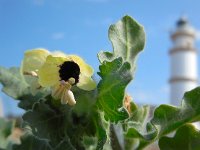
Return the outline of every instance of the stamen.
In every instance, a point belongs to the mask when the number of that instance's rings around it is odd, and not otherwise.
[[[70,83],[66,82],[63,80],[60,81],[61,86],[65,87],[66,89],[70,90],[72,86],[71,85]]]
[[[61,99],[61,104],[67,104],[68,103],[70,105],[75,105],[76,103],[73,93],[71,90],[68,90],[64,91],[64,92]]]
[[[61,99],[61,104],[65,104],[69,103],[69,105],[75,105],[76,103],[73,93],[70,89],[71,89],[72,85],[73,83],[74,85],[75,80],[74,78],[70,78],[68,81],[69,82],[67,82],[63,80],[61,80],[59,85],[56,86],[52,92],[52,96],[56,99]]]
[[[29,71],[31,72],[24,71],[23,74],[25,75],[29,75],[34,77],[38,77],[37,73],[34,71]]]
[[[67,91],[68,93],[69,100],[68,101],[69,105],[75,105],[76,103],[74,95],[72,91],[70,90]]]
[[[56,99],[60,99],[65,88],[63,88],[65,87],[61,85],[57,85],[52,92],[52,96]]]

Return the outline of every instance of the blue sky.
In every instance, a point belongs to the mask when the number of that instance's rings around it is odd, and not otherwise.
[[[134,80],[128,88],[128,93],[132,96],[136,102],[146,104],[155,104],[168,103],[169,97],[168,83],[169,75],[169,62],[168,49],[172,46],[169,37],[169,31],[174,28],[176,20],[182,15],[187,15],[190,21],[195,28],[200,29],[200,0],[168,0],[164,1],[158,0],[153,0],[149,1],[143,0],[0,0],[0,66],[4,66],[8,67],[15,66],[19,66],[23,57],[24,51],[35,48],[42,47],[51,50],[61,50],[67,53],[80,55],[83,58],[98,71],[98,67],[99,63],[96,56],[100,50],[112,50],[111,44],[108,39],[108,29],[110,24],[114,23],[122,17],[127,14],[133,17],[144,26],[147,38],[145,50],[140,55],[137,62],[137,70]],[[5,107],[5,114],[20,112],[16,106],[16,102],[10,99],[4,94],[0,93],[1,98]],[[199,41],[197,41],[197,47],[200,47]]]

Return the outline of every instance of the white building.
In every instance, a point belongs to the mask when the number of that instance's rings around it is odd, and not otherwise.
[[[170,58],[170,66],[171,70],[170,75],[170,103],[173,105],[180,105],[181,100],[185,92],[197,87],[198,80],[197,63],[197,50],[195,47],[196,30],[189,24],[188,20],[184,17],[182,17],[177,21],[176,28],[172,34],[171,33],[171,38],[173,43],[173,47],[171,48],[169,52]]]

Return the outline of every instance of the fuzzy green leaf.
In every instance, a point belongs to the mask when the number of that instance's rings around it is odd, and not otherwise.
[[[33,109],[24,114],[23,118],[28,124],[32,129],[33,134],[39,137],[39,138],[48,140],[50,145],[56,150],[56,145],[60,144],[63,139],[67,138],[68,140],[61,145],[64,145],[67,141],[69,146],[69,144],[76,149],[84,149],[83,138],[85,135],[93,137],[97,135],[100,144],[98,149],[102,148],[105,142],[107,137],[104,128],[101,123],[101,119],[99,118],[97,110],[94,106],[96,100],[95,99],[96,91],[90,92],[84,91],[76,89],[73,89],[75,94],[78,93],[76,97],[77,103],[74,107],[67,105],[61,105],[58,100],[54,100],[51,96],[47,96],[47,97],[34,104]]]
[[[128,131],[129,132],[125,133],[125,148],[128,150],[136,149],[138,144],[135,143],[145,144],[149,143],[144,139],[150,139],[154,138],[157,134],[157,132],[156,132],[150,128],[148,128],[149,133],[146,136],[145,134],[147,130],[146,128],[147,120],[149,116],[150,111],[150,107],[149,106],[145,106],[139,107],[135,104],[132,102],[130,103],[131,107],[131,110],[130,117],[125,127],[125,131],[126,131],[128,127]],[[133,138],[134,137],[136,138]]]
[[[45,96],[49,93],[49,91],[39,90],[38,91],[34,96],[31,91],[32,91],[31,88],[26,82],[24,77],[21,73],[19,68],[14,67],[7,69],[3,67],[0,67],[0,82],[1,82],[3,86],[2,91],[11,97],[17,100],[21,100],[20,101],[18,105],[19,107],[24,109],[27,110],[32,108],[33,104],[39,100],[41,98]]]
[[[71,143],[69,138],[68,137],[66,138],[59,143],[53,150],[76,150],[75,147],[73,147]]]
[[[35,135],[42,139],[50,140],[50,141],[53,145],[57,145],[64,137],[64,135],[63,131],[65,131],[65,128],[64,130],[63,126],[65,119],[63,112],[60,111],[47,103],[45,103],[45,100],[40,100],[39,102],[35,103],[32,110],[26,112],[23,116],[23,120],[29,123],[30,126],[34,135]]]
[[[200,148],[200,131],[195,128],[192,124],[186,124],[178,129],[174,137],[162,137],[159,141],[159,146],[161,150],[199,150]]]
[[[114,57],[113,53],[100,51],[98,54],[98,58],[101,64],[102,63],[105,61],[110,61],[114,60],[115,57]]]
[[[99,91],[97,100],[97,104],[100,109],[104,111],[105,118],[106,120],[110,120],[112,122],[117,122],[124,119],[128,118],[128,114],[126,110],[123,106],[123,101],[124,97],[125,89],[128,84],[132,79],[132,75],[130,70],[131,68],[130,64],[127,62],[123,63],[123,62],[122,58],[117,58],[111,62],[107,62],[105,61],[100,67],[100,72],[98,73],[102,79],[99,83],[98,86],[98,91]]]
[[[123,107],[123,101],[124,97],[125,89],[129,82],[132,80],[133,76],[132,74],[135,69],[135,65],[136,57],[140,51],[144,48],[145,40],[145,35],[143,27],[140,25],[133,19],[129,16],[125,16],[119,21],[115,24],[111,25],[109,29],[109,38],[112,43],[113,47],[113,53],[107,52],[100,52],[98,55],[99,60],[102,65],[99,66],[100,70],[99,74],[102,79],[98,84],[98,88],[99,94],[97,104],[100,109],[104,111],[105,115],[105,119],[116,123],[121,120],[128,118],[128,113]]]
[[[28,94],[26,93],[27,91],[28,85],[25,81],[23,77],[20,73],[19,68],[11,67],[13,68],[7,69],[3,67],[0,67],[0,82],[2,83],[3,87],[2,91],[6,93],[8,95],[15,99],[19,99],[22,95]]]
[[[30,134],[26,134],[22,136],[21,139],[21,144],[17,145],[19,144],[14,144],[12,148],[12,150],[53,150],[50,146],[47,141],[43,140],[41,140]]]
[[[130,107],[131,109],[129,121],[140,123],[140,125],[141,129],[143,125],[144,127],[146,120],[147,122],[147,120],[149,116],[150,111],[150,107],[146,105],[142,106],[143,107],[139,107],[133,102],[130,103],[131,107]]]
[[[95,127],[96,131],[96,136],[98,139],[97,143],[96,150],[102,150],[106,142],[107,138],[107,134],[108,134],[106,130],[107,126],[106,128],[107,123],[104,119],[102,115],[100,114],[102,113],[95,112],[97,113],[93,113],[93,123]]]
[[[147,145],[159,139],[163,136],[174,131],[181,126],[187,123],[195,122],[200,120],[200,87],[199,87],[185,93],[183,99],[182,103],[180,107],[178,107],[167,105],[162,105],[155,109],[153,118],[152,118],[150,122],[147,123],[146,127],[146,131],[142,131],[137,129],[136,127],[132,127],[128,128],[127,137],[130,138],[137,138],[141,141],[140,142],[139,146],[135,149],[141,149]]]
[[[105,123],[101,113],[98,112],[98,110],[95,105],[96,104],[97,96],[97,92],[96,90],[88,92],[88,91],[81,90],[77,88],[76,87],[73,91],[77,101],[76,105],[72,108],[73,119],[74,118],[76,118],[76,123],[70,124],[73,126],[67,127],[72,129],[70,130],[69,130],[68,134],[74,135],[75,138],[77,138],[77,136],[83,137],[83,135],[86,135],[90,137],[95,137],[97,138],[96,149],[99,150],[103,149],[105,143],[107,139],[106,126],[104,125]],[[74,139],[73,137],[70,138]],[[87,145],[86,145],[87,147],[89,146]]]
[[[11,135],[14,125],[14,122],[13,121],[9,121],[3,118],[0,118],[0,148],[4,149],[5,148],[7,147],[10,141],[8,137]]]
[[[113,150],[122,150],[122,147],[118,138],[117,132],[120,133],[120,130],[119,129],[121,128],[117,128],[114,124],[110,124],[110,144]],[[123,136],[119,137],[122,138],[122,137]]]
[[[113,54],[112,54],[108,52],[103,52],[99,53],[99,58],[100,62],[111,60],[113,60],[113,58],[122,57],[124,61],[126,61],[133,65],[132,69],[134,69],[134,67],[135,59],[138,53],[143,50],[145,43],[145,35],[144,28],[137,22],[132,18],[129,16],[124,16],[122,19],[115,24],[111,25],[109,29],[109,38],[112,43],[114,50]]]
[[[151,123],[155,125],[159,132],[159,136],[161,136],[169,133],[173,131],[179,127],[186,123],[198,121],[200,120],[200,87],[198,87],[184,94],[182,102],[180,107],[176,107],[168,105],[162,105],[157,108],[154,113],[154,117],[151,121]]]

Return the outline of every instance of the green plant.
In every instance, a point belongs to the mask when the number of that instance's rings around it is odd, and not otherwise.
[[[7,138],[11,133],[12,127],[9,125],[9,130],[6,124],[11,124],[3,119],[0,120],[0,140],[0,148],[4,149],[23,150],[40,150],[44,149],[48,150],[99,149],[130,150],[135,149],[139,150],[156,141],[159,141],[160,149],[168,149],[175,150],[177,147],[183,149],[200,149],[200,132],[194,128],[192,124],[187,124],[200,120],[200,89],[199,87],[189,92],[186,92],[183,98],[182,105],[178,107],[167,105],[161,105],[155,109],[152,118],[148,122],[149,106],[144,106],[140,107],[135,104],[130,97],[126,95],[126,88],[133,79],[133,75],[135,71],[136,65],[135,66],[137,55],[143,50],[145,43],[145,33],[142,26],[129,16],[125,16],[115,24],[110,26],[109,31],[109,38],[113,46],[113,52],[101,52],[97,55],[100,62],[98,74],[101,78],[96,87],[92,80],[88,78],[83,80],[84,86],[74,86],[76,79],[68,79],[65,84],[60,84],[58,87],[62,86],[66,88],[44,87],[40,86],[36,88],[35,83],[38,83],[38,78],[32,71],[25,75],[20,68],[15,67],[7,69],[3,67],[0,68],[0,81],[3,86],[3,92],[20,102],[18,106],[26,111],[22,117],[23,121],[22,128],[24,133],[21,139],[21,144],[17,144],[11,141]],[[57,93],[69,91],[75,96],[76,101],[74,101],[73,96],[69,94],[62,97]],[[177,131],[174,137],[171,138],[165,137],[167,134]],[[45,83],[41,81],[39,76],[39,83]],[[38,71],[38,75],[42,73]],[[184,147],[182,144],[184,141]]]

